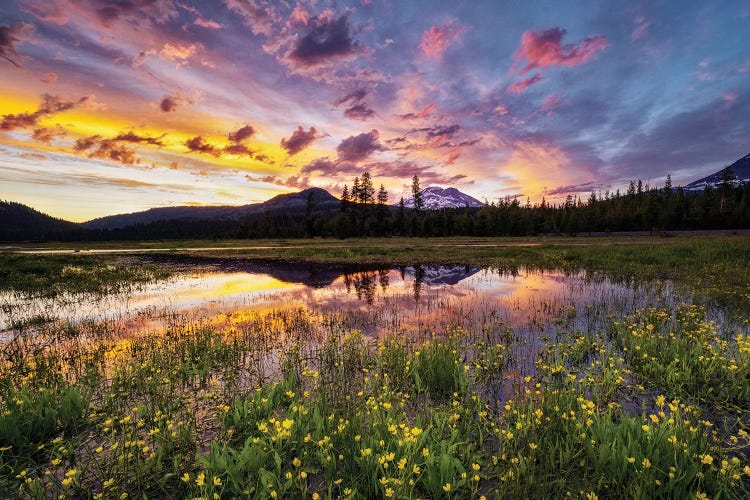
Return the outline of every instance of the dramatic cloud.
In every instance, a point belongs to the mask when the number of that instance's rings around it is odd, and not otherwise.
[[[176,2],[177,6],[193,14],[194,18],[193,25],[209,29],[219,29],[223,27],[221,24],[211,19],[207,19],[201,15],[197,8],[184,4],[185,3]]]
[[[166,43],[162,48],[159,53],[162,58],[178,66],[182,66],[188,63],[188,62],[197,52],[200,46],[199,44],[189,44],[191,45],[175,43],[174,44]]]
[[[427,138],[432,139],[442,137],[446,138],[451,137],[455,134],[460,130],[460,125],[454,124],[449,126],[447,125],[438,125],[431,127],[425,127],[413,129],[408,132],[411,133],[418,133],[422,132],[426,133]]]
[[[427,132],[428,137],[432,138],[440,136],[451,136],[455,134],[460,128],[459,124],[454,124],[449,126],[439,126],[435,127]]]
[[[428,59],[436,60],[440,60],[444,52],[454,43],[455,43],[466,30],[466,26],[459,26],[455,20],[439,27],[432,27],[423,34],[419,47]]]
[[[170,112],[175,111],[177,107],[180,100],[177,96],[173,96],[165,96],[160,102],[159,108],[160,106],[161,111],[166,112]]]
[[[187,104],[191,105],[196,103],[201,97],[200,93],[195,92],[192,96],[180,93],[164,96],[159,103],[159,109],[166,113],[176,111],[179,106],[183,104]]]
[[[211,144],[206,142],[202,136],[196,136],[186,141],[185,145],[190,151],[195,152],[211,155],[216,157],[220,156],[221,150],[215,146]]]
[[[103,138],[99,135],[90,136],[76,140],[73,147],[74,151],[78,153],[89,151],[88,157],[115,161],[128,165],[132,165],[140,162],[135,155],[135,151],[121,143],[147,144],[159,147],[163,146],[162,140],[165,135],[154,137],[140,135],[132,131],[127,131],[119,134],[111,138]]]
[[[556,195],[562,195],[580,193],[588,193],[600,190],[603,186],[593,181],[584,183],[561,186],[551,189],[545,189],[542,194],[555,196]]]
[[[386,149],[378,142],[379,136],[378,131],[373,129],[368,133],[363,133],[355,136],[351,136],[343,140],[336,148],[339,160],[343,161],[358,162],[364,160],[374,152]]]
[[[359,44],[352,37],[348,13],[336,19],[329,17],[321,17],[314,19],[315,25],[310,32],[299,40],[288,55],[288,59],[296,66],[303,67],[315,67],[332,60],[350,58],[360,50]]]
[[[255,134],[256,130],[252,126],[248,124],[240,128],[234,132],[229,132],[228,137],[229,141],[237,143],[241,142],[249,138]]]
[[[316,159],[301,168],[301,173],[311,173],[316,172],[323,175],[335,175],[339,173],[353,171],[356,167],[350,163],[342,164],[330,160],[328,157]]]
[[[293,10],[289,17],[289,21],[293,24],[300,26],[307,26],[311,19],[311,15],[301,4],[297,4]]]
[[[17,67],[21,67],[20,63],[16,61],[20,56],[17,50],[17,45],[29,38],[35,26],[28,23],[20,22],[9,26],[0,26],[0,59],[4,59]]]
[[[538,111],[549,116],[551,116],[555,110],[563,104],[560,94],[549,94],[545,99],[541,105]]]
[[[274,25],[280,21],[279,15],[272,4],[261,0],[224,0],[225,5],[232,11],[234,11],[242,17],[244,22],[251,30],[254,35],[262,34],[268,37],[274,36]]]
[[[254,151],[244,144],[240,143],[233,143],[225,146],[222,150],[222,152],[227,154],[239,156],[247,156],[251,157],[254,155]]]
[[[397,160],[392,162],[382,162],[370,163],[365,166],[373,176],[382,177],[388,177],[398,179],[402,179],[407,183],[413,175],[418,175],[423,185],[438,184],[454,184],[457,182],[464,182],[467,177],[465,174],[459,174],[451,175],[436,171],[434,166],[430,165],[419,165],[412,161]]]
[[[152,20],[158,23],[163,23],[172,18],[177,17],[178,12],[173,0],[129,0],[114,2],[107,0],[88,0],[88,7],[91,8],[105,27],[111,27],[117,22],[122,20],[127,21],[135,21],[143,23],[146,20]]]
[[[79,152],[88,150],[98,143],[101,138],[102,137],[98,135],[94,135],[76,140],[74,146],[74,151]]]
[[[369,93],[366,89],[358,89],[334,101],[333,104],[337,106],[345,103],[349,103],[353,104],[357,103],[365,98]]]
[[[722,96],[715,99],[693,109],[677,113],[646,130],[635,133],[629,130],[630,136],[622,140],[622,146],[617,156],[610,160],[614,174],[619,175],[615,180],[627,180],[637,178],[652,178],[656,172],[665,172],[687,169],[695,169],[708,164],[711,170],[715,171],[748,153],[748,144],[747,139],[750,135],[750,121],[745,118],[750,115],[750,99],[737,99],[734,105],[726,106]],[[664,144],[670,144],[670,148],[665,148]]]
[[[525,59],[528,64],[518,72],[522,75],[536,68],[541,68],[549,66],[565,66],[572,67],[580,65],[588,61],[599,51],[606,49],[608,45],[606,37],[602,35],[594,35],[586,38],[577,44],[562,45],[562,39],[567,31],[558,27],[554,27],[540,32],[528,31],[523,34],[521,40],[521,45],[515,54],[517,61]]]
[[[246,173],[245,177],[248,181],[272,184],[295,189],[306,189],[311,187],[309,176],[300,175],[294,176],[290,176],[285,179],[271,175],[263,176],[254,176]]]
[[[368,105],[364,103],[359,103],[361,104],[356,104],[348,108],[344,111],[344,115],[346,118],[358,120],[366,120],[374,116],[375,116],[375,111],[368,107]]]
[[[298,153],[309,146],[317,137],[317,129],[311,126],[307,132],[299,125],[289,138],[282,138],[280,145],[287,151],[290,156]]]
[[[130,148],[112,141],[101,141],[98,148],[89,155],[90,158],[97,158],[110,160],[129,165],[136,163],[135,152]]]
[[[32,113],[24,113],[3,115],[3,119],[0,123],[0,131],[8,131],[20,128],[35,126],[40,118],[70,110],[78,104],[84,103],[87,99],[87,96],[77,101],[65,101],[59,96],[48,94],[42,94],[42,102],[37,110]]]
[[[38,141],[45,143],[49,143],[57,137],[61,137],[66,135],[65,130],[59,125],[54,126],[56,127],[51,128],[41,127],[43,128],[38,128],[33,131],[32,138]]]
[[[157,146],[162,147],[163,143],[161,139],[167,134],[157,137],[141,136],[137,134],[132,131],[121,133],[110,140],[115,141],[121,141],[126,142],[148,144]]]
[[[130,148],[119,143],[117,139],[104,139],[97,135],[87,137],[76,140],[74,147],[74,151],[79,153],[91,150],[87,157],[116,161],[127,165],[131,165],[137,162],[134,151]]]
[[[76,104],[76,108],[84,109],[90,111],[103,111],[107,109],[107,107],[104,103],[96,101],[96,96],[92,94],[93,95],[88,95],[81,98],[79,100]]]
[[[411,113],[403,114],[399,115],[400,118],[408,120],[417,119],[424,119],[429,117],[435,113],[436,105],[435,103],[431,103],[423,108],[423,109],[416,113]]]
[[[537,83],[543,80],[541,74],[537,73],[531,77],[524,79],[521,81],[510,85],[507,90],[508,93],[519,94],[523,92],[528,88]]]

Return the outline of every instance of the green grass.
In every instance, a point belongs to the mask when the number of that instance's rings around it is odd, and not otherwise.
[[[560,331],[538,356],[536,373],[519,375],[510,356],[522,341],[502,329],[472,332],[447,324],[444,333],[388,338],[376,343],[355,330],[321,337],[313,325],[336,325],[337,314],[315,316],[303,310],[276,311],[231,317],[219,326],[189,323],[131,338],[103,337],[94,342],[71,339],[69,343],[4,361],[0,432],[0,487],[5,495],[82,497],[163,496],[218,498],[253,497],[441,498],[608,497],[687,497],[737,498],[747,494],[748,446],[744,407],[704,395],[727,393],[726,377],[708,375],[692,386],[669,383],[680,369],[665,365],[659,373],[647,370],[629,354],[635,345],[655,356],[647,340],[654,318],[664,318],[663,311],[642,311],[607,330],[582,333]],[[670,324],[686,341],[673,349],[685,361],[705,339],[696,333],[712,331],[697,308],[673,316]],[[747,341],[732,339],[714,344],[715,358],[748,371]],[[497,398],[497,384],[514,387],[505,398]],[[613,341],[629,332],[628,350]],[[747,379],[729,388],[747,391]],[[633,396],[641,403],[636,407],[623,405]]]
[[[534,320],[556,326],[554,332],[539,338],[539,349],[529,349],[529,337],[500,323],[468,325],[445,324],[376,340],[351,329],[343,309],[327,312],[282,306],[267,311],[236,311],[200,319],[170,318],[169,326],[134,335],[115,329],[112,322],[71,323],[32,317],[35,334],[4,341],[0,357],[0,497],[71,498],[180,497],[193,498],[530,498],[745,498],[750,492],[749,436],[750,352],[746,322],[711,323],[703,306],[688,303],[626,312],[620,305],[599,304],[593,313],[602,320],[584,331],[573,330],[571,319],[592,311],[575,311],[563,298],[534,306]],[[281,260],[394,263],[437,262],[591,272],[622,280],[673,279],[698,299],[733,306],[747,318],[750,251],[747,238],[702,238],[689,241],[668,238],[664,244],[547,244],[539,246],[453,247],[419,242],[405,248],[385,241],[348,248],[282,248],[229,252],[236,257],[261,257]],[[36,257],[3,255],[1,263],[7,289],[102,293],[156,278],[171,271],[133,266],[115,256],[72,255]],[[522,363],[519,352],[532,356],[533,367]]]
[[[172,272],[167,268],[151,265],[140,265],[117,256],[83,255],[36,255],[5,253],[0,253],[0,289],[46,296],[52,296],[62,293],[109,294],[126,289],[130,286],[168,277]]]

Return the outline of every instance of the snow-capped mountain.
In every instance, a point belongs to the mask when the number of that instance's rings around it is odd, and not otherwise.
[[[738,184],[750,182],[750,153],[744,157],[729,165],[735,178],[734,184]],[[716,186],[722,182],[722,176],[723,168],[710,175],[692,182],[683,188],[687,191],[703,191],[706,187],[708,185]]]
[[[461,281],[481,271],[481,268],[470,266],[457,266],[430,265],[417,267],[409,266],[405,268],[405,274],[413,277],[422,283],[430,286],[449,285],[456,285]]]
[[[435,187],[424,188],[421,193],[423,202],[423,208],[427,210],[436,210],[448,208],[479,207],[485,205],[478,200],[452,187],[447,188]],[[410,198],[404,201],[405,208],[414,208],[414,199]]]

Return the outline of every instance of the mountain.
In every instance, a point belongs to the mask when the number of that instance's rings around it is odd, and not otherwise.
[[[341,202],[325,190],[320,188],[310,188],[296,193],[278,195],[264,202],[239,206],[186,206],[155,208],[139,212],[109,216],[95,219],[84,223],[83,227],[90,229],[118,229],[137,224],[147,224],[158,221],[181,220],[237,220],[244,217],[283,212],[293,214],[302,213],[306,210],[308,198],[311,194],[315,213],[337,210]]]
[[[413,277],[422,283],[430,286],[449,285],[456,285],[461,281],[481,271],[480,267],[465,266],[453,265],[455,266],[432,265],[414,267],[410,266],[405,268],[405,274]]]
[[[6,241],[18,239],[38,239],[73,231],[79,226],[75,223],[52,217],[20,203],[0,201],[0,241]]]
[[[425,210],[436,210],[448,208],[482,207],[484,204],[478,200],[452,187],[447,188],[435,187],[424,188],[421,192]],[[414,199],[410,198],[404,201],[405,208],[414,208]]]
[[[750,153],[744,157],[729,165],[736,180],[733,182],[736,184],[750,182]],[[718,171],[710,175],[692,182],[683,188],[687,191],[703,191],[707,185],[715,186],[721,183],[723,168]]]

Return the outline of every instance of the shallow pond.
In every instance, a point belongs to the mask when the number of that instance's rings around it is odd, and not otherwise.
[[[553,326],[581,330],[597,328],[607,313],[626,314],[644,306],[671,305],[682,300],[669,282],[648,284],[616,283],[598,276],[522,269],[506,270],[468,266],[420,265],[391,268],[343,267],[303,264],[279,264],[244,261],[204,260],[169,262],[178,271],[172,278],[143,285],[118,293],[102,296],[62,295],[52,298],[35,298],[8,292],[0,293],[0,327],[6,339],[22,329],[49,321],[63,320],[75,323],[85,320],[129,321],[130,327],[137,330],[160,328],[177,313],[193,319],[204,319],[225,312],[297,307],[325,313],[336,312],[347,316],[349,325],[373,336],[420,330],[439,330],[450,324],[474,330],[501,324],[518,329],[545,333]]]

